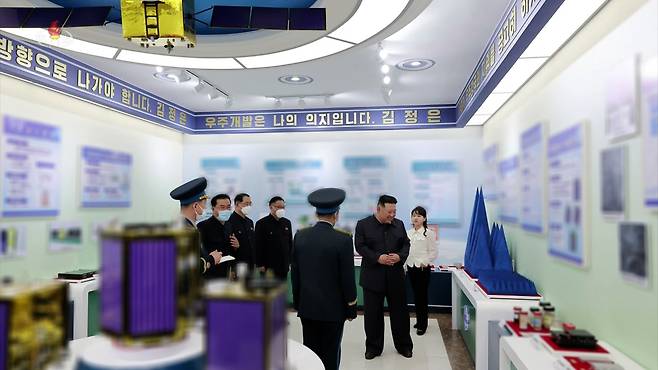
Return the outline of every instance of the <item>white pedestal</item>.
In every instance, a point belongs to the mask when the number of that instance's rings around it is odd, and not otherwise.
[[[546,347],[539,343],[539,339],[535,337],[503,337],[500,341],[500,345],[499,370],[510,370],[512,363],[517,370],[541,370],[545,369],[550,370],[558,369],[569,370],[574,370],[562,356],[549,351]],[[625,370],[640,370],[644,368],[642,367],[610,345],[602,341],[597,342],[610,353],[610,359],[621,366]]]
[[[88,296],[91,291],[99,290],[99,278],[94,279],[89,281],[79,283],[73,282],[68,282],[68,288],[69,300],[73,302],[73,340],[88,337]]]
[[[501,299],[491,299],[486,296],[468,276],[463,270],[454,270],[452,274],[452,330],[459,330],[459,313],[462,308],[459,304],[460,295],[462,291],[476,311],[476,324],[474,328],[469,328],[469,330],[475,330],[475,364],[476,370],[488,370],[488,336],[489,338],[488,325],[489,321],[513,320],[513,308],[517,306],[521,307],[525,310],[529,310],[529,307],[538,306],[539,298],[533,300]]]

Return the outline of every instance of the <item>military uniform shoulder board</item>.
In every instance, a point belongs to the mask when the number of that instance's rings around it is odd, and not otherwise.
[[[342,234],[344,234],[351,237],[352,235],[353,234],[349,232],[338,228],[334,228],[334,230]]]

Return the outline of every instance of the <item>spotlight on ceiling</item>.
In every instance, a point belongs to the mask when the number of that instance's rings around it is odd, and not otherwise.
[[[385,76],[384,76],[383,80],[382,80],[385,85],[389,85],[391,82],[391,77],[387,75]]]
[[[390,66],[386,64],[385,64],[381,66],[380,71],[384,74],[388,74],[390,71]]]

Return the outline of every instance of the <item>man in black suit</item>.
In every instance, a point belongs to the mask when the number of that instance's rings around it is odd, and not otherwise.
[[[263,274],[266,270],[271,270],[277,279],[282,280],[287,280],[290,261],[290,253],[292,246],[293,239],[291,222],[285,217],[285,202],[283,198],[279,196],[274,196],[269,202],[270,214],[257,221],[255,227],[255,247],[254,252],[255,264]]]
[[[216,250],[222,253],[223,256],[231,255],[233,251],[233,247],[237,248],[239,245],[237,238],[233,235],[228,221],[231,215],[231,198],[226,194],[218,194],[211,199],[211,207],[213,216],[199,223],[197,227],[200,233],[203,246],[206,252]],[[214,266],[206,273],[205,277],[210,278],[227,278],[230,264],[228,261]]]
[[[233,250],[232,254],[236,259],[236,263],[242,262],[247,264],[250,272],[254,267],[253,248],[255,241],[255,236],[254,223],[248,216],[251,209],[252,203],[251,197],[245,193],[240,193],[234,197],[235,211],[230,215],[229,222],[232,232],[238,240],[237,246],[232,246]]]
[[[319,356],[327,370],[337,370],[340,364],[340,351],[344,322],[356,318],[356,307],[357,299],[354,272],[354,259],[352,238],[349,234],[334,229],[338,216],[339,206],[345,198],[345,193],[342,189],[329,188],[315,191],[308,196],[309,203],[316,207],[318,222],[312,227],[300,230],[295,234],[291,265],[291,275],[294,305],[302,322],[304,344]]]
[[[403,222],[395,218],[397,200],[389,195],[382,195],[379,199],[376,213],[357,222],[355,230],[355,246],[357,251],[363,258],[361,266],[360,284],[363,288],[364,296],[364,315],[366,338],[366,346],[365,359],[371,359],[379,355],[383,352],[384,338],[384,317],[383,304],[386,297],[390,313],[390,319],[394,344],[398,352],[403,356],[408,358],[412,357],[413,345],[409,331],[410,320],[406,302],[405,276],[404,263],[409,253],[410,243]]]

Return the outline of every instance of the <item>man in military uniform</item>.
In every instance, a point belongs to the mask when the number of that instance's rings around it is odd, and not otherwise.
[[[269,202],[270,214],[257,221],[255,227],[255,246],[254,255],[256,265],[263,274],[267,270],[271,270],[276,278],[280,280],[287,280],[289,270],[290,258],[290,254],[293,239],[291,222],[285,217],[285,202],[283,198],[279,196],[273,196]]]
[[[207,181],[203,176],[190,181],[182,185],[171,191],[170,196],[174,199],[180,201],[181,208],[180,212],[184,219],[185,227],[196,230],[196,220],[202,216],[206,206],[207,196],[205,192],[207,185]],[[203,275],[213,266],[220,263],[222,255],[219,251],[214,250],[208,254],[200,243],[200,270]]]
[[[338,217],[339,205],[345,200],[345,193],[342,189],[328,188],[315,191],[308,196],[309,203],[315,207],[318,221],[314,226],[298,231],[294,238],[291,265],[291,271],[294,306],[302,322],[304,344],[319,356],[327,370],[337,370],[340,363],[341,344],[344,322],[356,318],[356,287],[354,275],[353,243],[351,235],[333,229]]]

